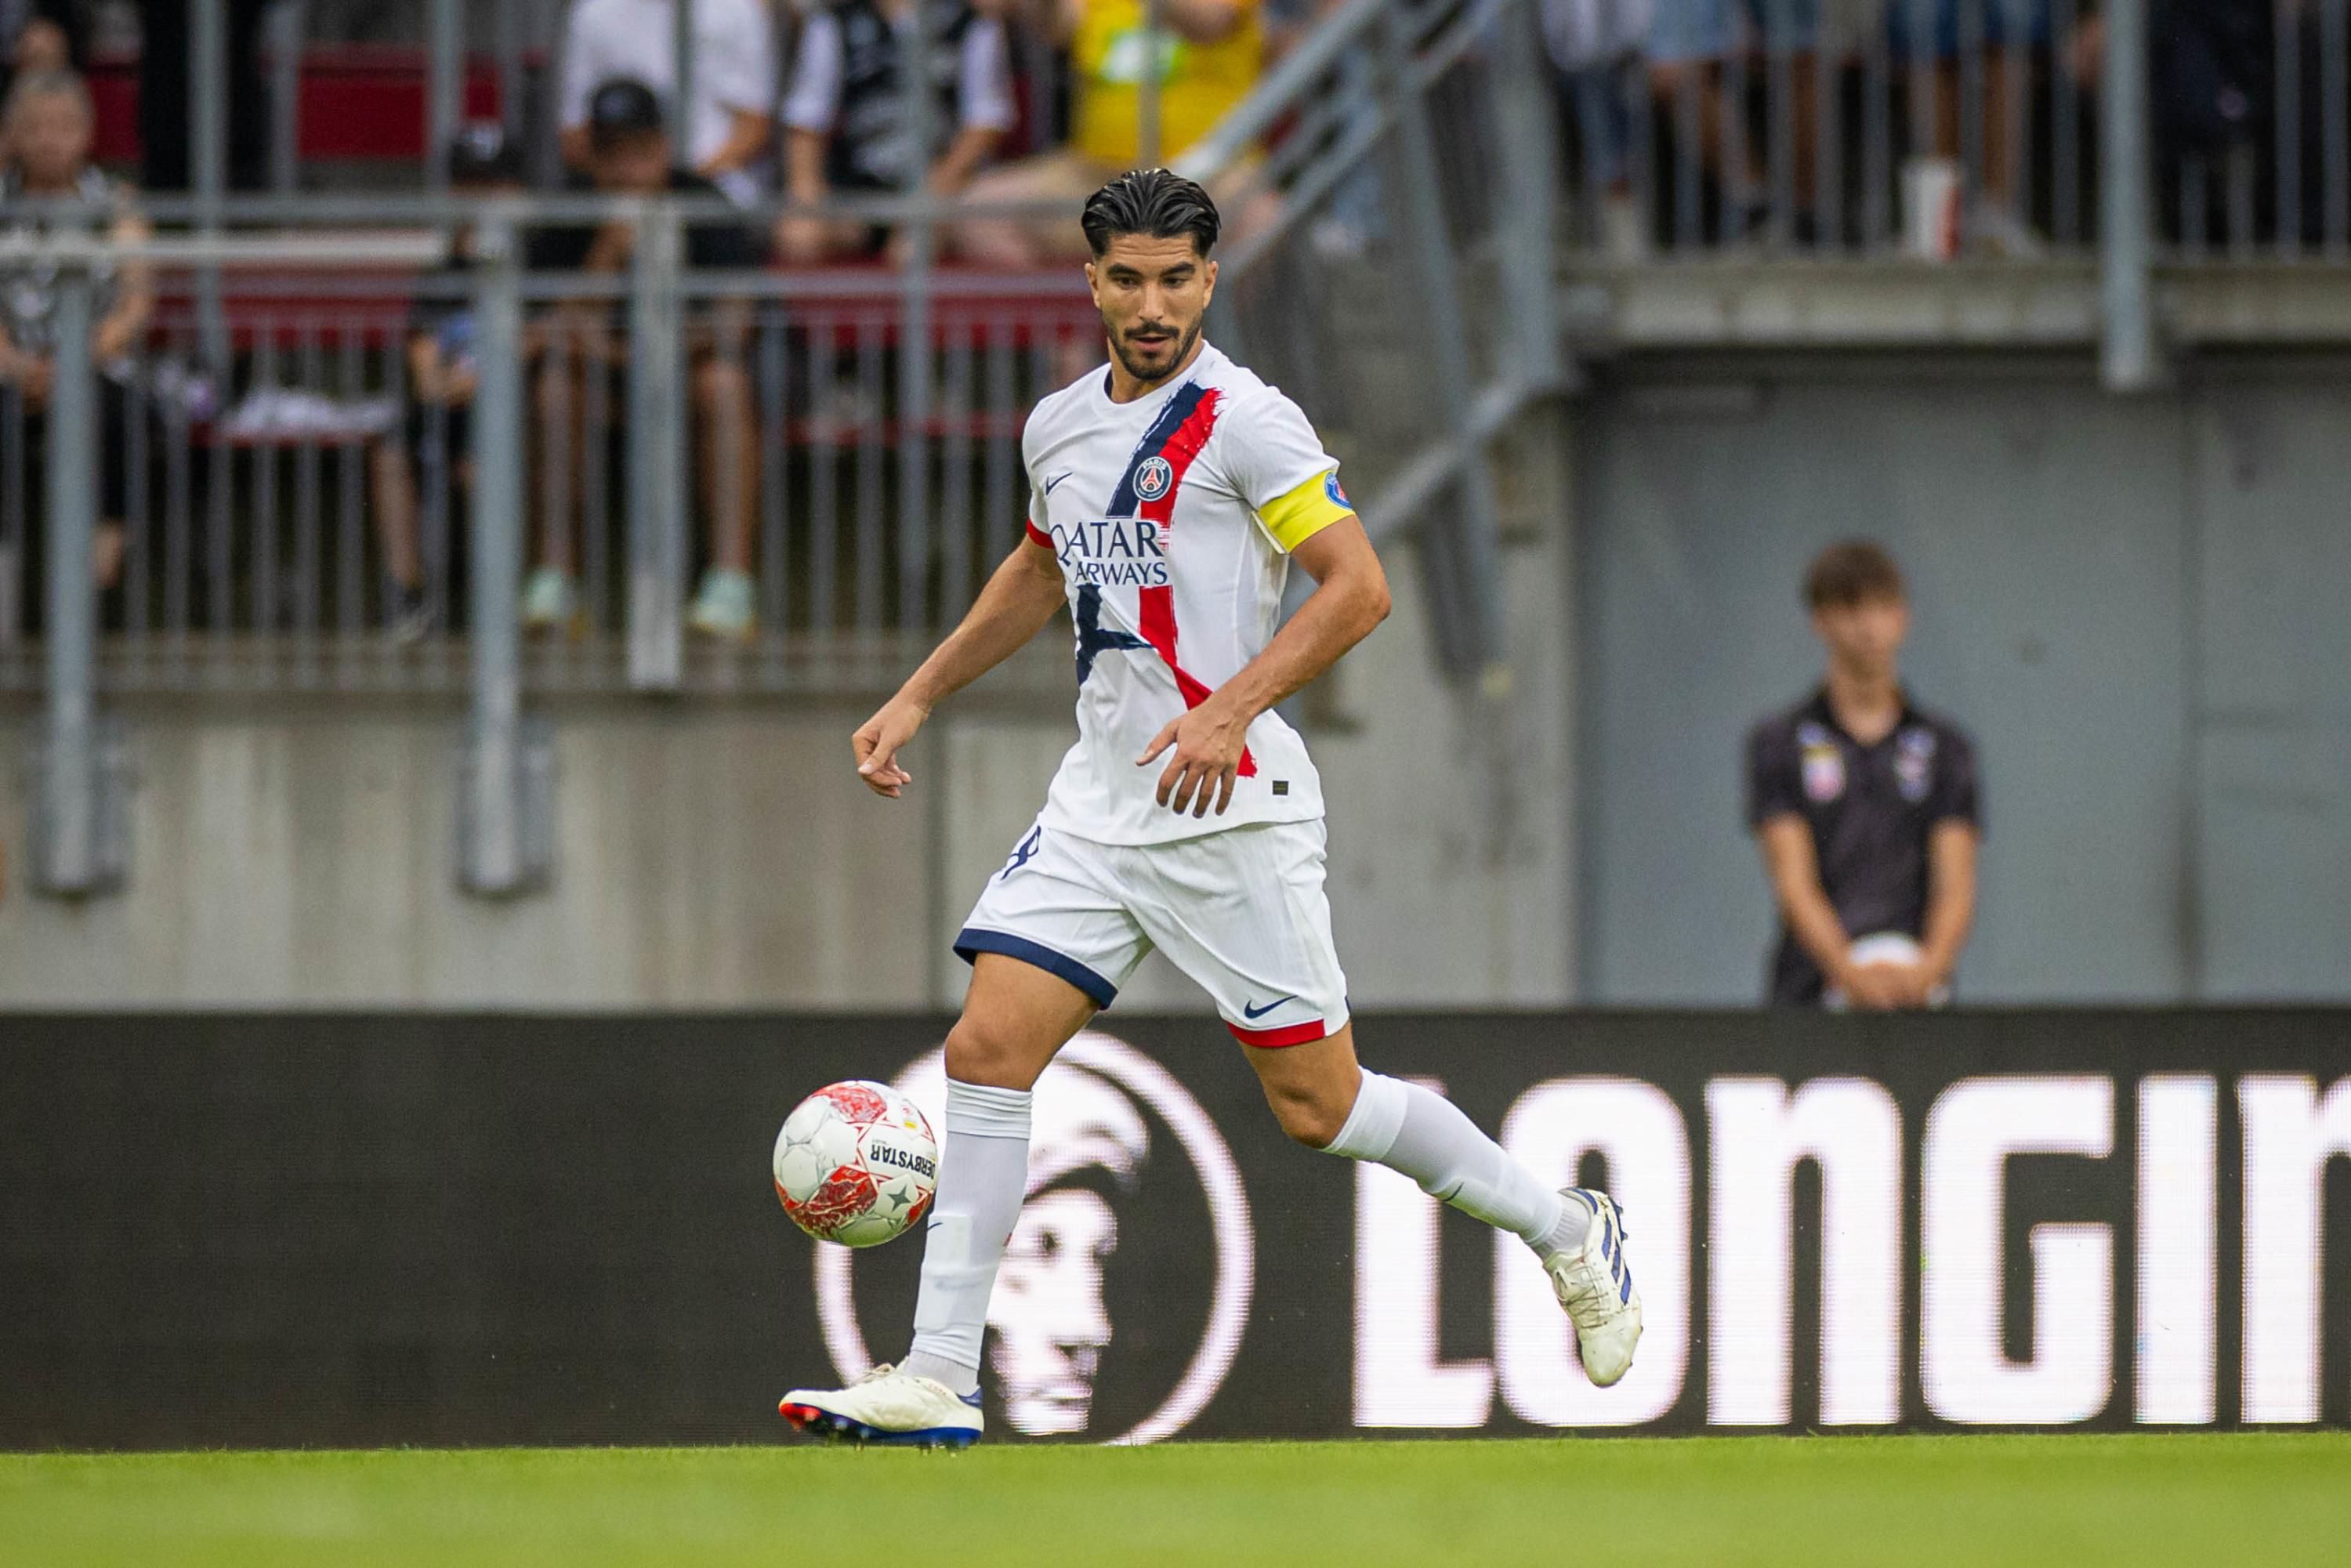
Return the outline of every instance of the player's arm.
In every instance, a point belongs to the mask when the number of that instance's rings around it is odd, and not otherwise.
[[[1950,817],[1934,824],[1928,837],[1928,900],[1923,927],[1922,954],[1917,966],[1922,993],[1949,981],[1970,931],[1975,904],[1978,831],[1973,821]]]
[[[1290,546],[1291,556],[1314,580],[1317,588],[1258,656],[1200,704],[1166,726],[1137,761],[1143,767],[1171,750],[1158,783],[1157,798],[1161,805],[1202,817],[1211,806],[1221,815],[1229,804],[1249,727],[1258,716],[1326,671],[1385,618],[1392,603],[1383,568],[1358,518],[1350,511]]]
[[[1050,621],[1065,598],[1062,575],[1052,549],[1038,543],[1032,532],[994,572],[963,621],[883,707],[853,734],[852,746],[860,777],[875,793],[896,799],[912,778],[896,761],[896,753],[911,739],[938,703],[1016,653]]]
[[[1810,826],[1802,816],[1790,812],[1769,816],[1756,827],[1756,834],[1775,901],[1792,934],[1832,987],[1844,990],[1858,1005],[1873,1008],[1898,1007],[1903,999],[1882,965],[1861,969],[1848,963],[1850,940],[1819,878],[1816,852]]]
[[[1813,852],[1813,827],[1791,811],[1756,824],[1756,840],[1763,848],[1763,869],[1771,877],[1771,891],[1798,944],[1820,967],[1823,979],[1865,1009],[1892,1009],[1926,1002],[1926,987],[1914,984],[1914,974],[1907,964],[1852,964],[1853,943],[1820,881],[1820,862]]]

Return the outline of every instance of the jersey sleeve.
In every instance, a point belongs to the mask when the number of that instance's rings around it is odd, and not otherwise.
[[[1029,497],[1024,520],[1025,536],[1029,541],[1049,550],[1054,549],[1049,529],[1044,496],[1040,488],[1034,456],[1033,443],[1037,433],[1039,410],[1032,408],[1021,429],[1020,452],[1023,473],[1029,484]]]
[[[1239,410],[1223,430],[1223,468],[1236,493],[1248,504],[1272,541],[1286,553],[1332,524],[1354,513],[1337,480],[1337,461],[1327,454],[1302,412],[1286,395],[1271,392]]]
[[[731,110],[765,115],[772,111],[777,72],[771,20],[764,5],[747,2],[716,13],[726,41],[711,60],[695,62],[695,90]]]
[[[1802,813],[1800,766],[1796,757],[1792,728],[1782,721],[1766,721],[1751,731],[1747,743],[1746,822],[1751,831],[1776,817]]]
[[[1959,821],[1982,831],[1982,817],[1977,761],[1973,746],[1966,736],[1954,728],[1945,728],[1941,737],[1941,755],[1938,758],[1934,782],[1927,812],[1930,822]]]

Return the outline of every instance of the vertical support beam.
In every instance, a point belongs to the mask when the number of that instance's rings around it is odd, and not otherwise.
[[[682,389],[684,348],[678,277],[684,260],[684,227],[674,203],[665,199],[637,204],[626,217],[638,225],[629,310],[628,503],[628,680],[635,690],[672,690],[681,682],[683,660],[683,591],[686,542],[688,476],[684,462],[685,416]]]
[[[447,192],[447,153],[464,112],[465,57],[462,0],[429,0],[426,171],[428,188],[436,194]]]
[[[690,108],[693,99],[695,43],[693,24],[693,0],[672,0],[674,81],[670,98],[668,118],[673,161],[680,169],[690,169],[695,164],[692,139],[693,118]]]
[[[225,0],[193,0],[189,79],[191,181],[197,205],[200,231],[208,236],[219,232],[227,173],[227,51]],[[204,356],[216,371],[225,370],[230,356],[218,266],[206,263],[198,277],[198,317]]]
[[[59,274],[56,324],[57,344],[47,425],[46,547],[47,709],[34,825],[35,882],[46,893],[74,896],[102,891],[120,880],[120,850],[110,854],[109,803],[95,697],[96,625],[92,560],[99,442],[92,377],[93,286],[87,258],[68,262]]]
[[[308,0],[277,0],[267,23],[270,38],[272,141],[270,151],[272,191],[281,195],[294,193],[299,183],[300,92],[303,54],[307,35]]]
[[[2143,391],[2157,385],[2162,372],[2155,330],[2149,196],[2151,172],[2147,0],[2112,0],[2106,8],[2101,123],[2103,381],[2111,392]]]
[[[923,205],[904,226],[906,245],[899,342],[898,405],[899,415],[898,624],[902,635],[924,631],[929,570],[929,441],[925,433],[933,404],[932,292],[935,236],[927,201],[927,163],[935,131],[936,100],[931,83],[928,8],[918,2],[902,36],[903,68],[899,73],[903,120],[913,152],[903,175],[902,191]]]
[[[1499,509],[1490,476],[1471,425],[1471,379],[1466,320],[1427,106],[1416,81],[1407,16],[1401,8],[1391,8],[1382,22],[1386,86],[1396,100],[1397,172],[1401,175],[1403,218],[1425,308],[1423,319],[1435,392],[1456,447],[1456,480],[1462,505],[1457,513],[1436,512],[1422,524],[1422,561],[1447,674],[1458,683],[1499,681],[1501,634],[1498,559]]]
[[[525,0],[497,0],[494,39],[500,121],[511,146],[528,147],[527,82],[524,62],[525,45],[523,40]]]
[[[1511,368],[1521,386],[1531,391],[1554,391],[1565,382],[1557,308],[1558,279],[1553,247],[1557,230],[1558,133],[1546,72],[1549,56],[1533,0],[1520,0],[1508,6],[1502,20],[1503,40],[1492,61],[1496,78],[1495,120],[1501,165],[1497,204],[1501,284],[1495,303],[1500,313],[1495,323],[1497,344],[1516,361]]]
[[[522,547],[524,414],[519,246],[512,213],[486,214],[479,227],[475,295],[480,372],[474,413],[479,434],[469,517],[473,565],[468,602],[471,702],[459,802],[459,883],[468,893],[495,896],[520,893],[542,878],[547,869],[544,794],[533,792],[522,716],[518,601]]]

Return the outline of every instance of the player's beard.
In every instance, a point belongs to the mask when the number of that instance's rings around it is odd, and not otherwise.
[[[1202,322],[1197,319],[1176,335],[1174,352],[1162,368],[1139,361],[1122,332],[1112,329],[1105,320],[1106,335],[1113,351],[1130,376],[1146,384],[1165,379],[1186,361],[1202,331]],[[1161,328],[1165,323],[1155,322],[1142,325]]]

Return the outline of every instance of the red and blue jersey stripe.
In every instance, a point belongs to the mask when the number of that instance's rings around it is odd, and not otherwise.
[[[1164,549],[1172,538],[1172,515],[1187,471],[1213,434],[1222,402],[1222,392],[1195,382],[1180,386],[1144,434],[1113,496],[1108,510],[1112,516],[1136,516],[1159,524]],[[1186,671],[1178,661],[1178,632],[1172,585],[1139,589],[1139,630],[1144,640],[1157,652],[1171,671],[1188,710],[1196,707],[1210,695],[1210,688]],[[1148,498],[1141,496],[1140,480],[1146,465],[1154,458],[1163,460],[1167,469],[1165,485]],[[1245,748],[1237,770],[1241,777],[1256,776],[1254,757]]]

